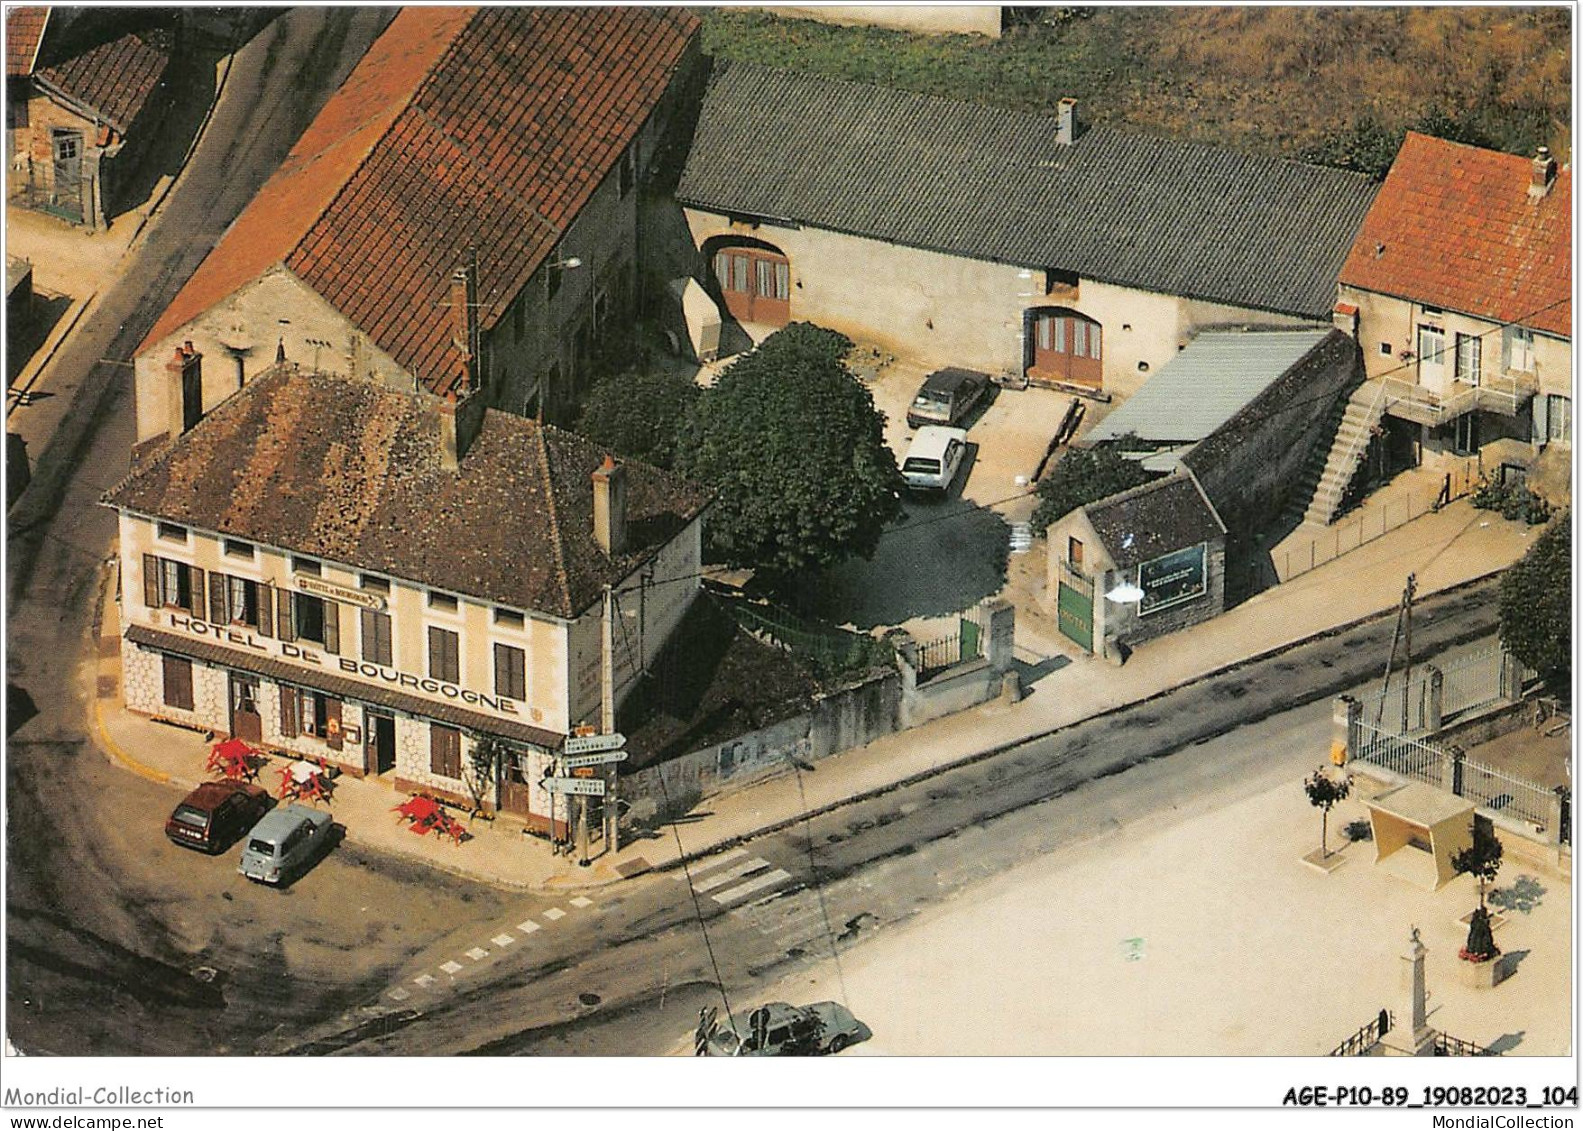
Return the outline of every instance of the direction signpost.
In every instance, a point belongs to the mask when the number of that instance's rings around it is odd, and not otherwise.
[[[563,743],[562,750],[563,756],[572,756],[619,750],[626,742],[625,736],[618,733],[607,734],[569,737]]]
[[[595,754],[587,754],[561,758],[561,765],[567,769],[589,767],[621,762],[628,759],[629,753],[623,749]]]
[[[614,795],[616,780],[614,766],[630,756],[623,749],[627,738],[614,731],[602,734],[586,733],[586,727],[565,739],[557,761],[555,775],[544,778],[543,785],[549,792],[579,797],[578,839],[582,850],[581,866],[588,866],[588,797],[610,797],[605,804],[605,825],[606,851],[612,854],[618,849],[617,836],[618,811]]]
[[[589,778],[547,777],[542,781],[543,788],[551,792],[582,796],[604,796],[606,792],[606,783],[601,779]]]

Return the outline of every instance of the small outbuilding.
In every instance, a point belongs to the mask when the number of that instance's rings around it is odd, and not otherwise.
[[[1213,618],[1224,610],[1226,527],[1191,471],[1185,470],[1074,510],[1048,527],[1047,599],[1055,604],[1060,632],[1085,649],[1121,659],[1121,648]]]

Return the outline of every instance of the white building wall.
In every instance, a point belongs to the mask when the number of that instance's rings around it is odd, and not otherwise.
[[[714,251],[709,241],[721,238],[758,240],[779,248],[791,262],[790,320],[816,323],[930,365],[961,365],[996,373],[1021,373],[1024,362],[1024,314],[1032,308],[1063,307],[1087,315],[1103,325],[1103,378],[1105,391],[1123,397],[1131,394],[1204,327],[1230,325],[1288,327],[1318,324],[1298,317],[1197,300],[1083,279],[1076,286],[1047,293],[1044,266],[1022,266],[919,249],[813,227],[734,221],[715,212],[683,210],[699,251]]]

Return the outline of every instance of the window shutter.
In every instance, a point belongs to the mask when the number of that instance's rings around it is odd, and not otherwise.
[[[158,608],[162,606],[160,587],[159,560],[156,556],[149,554],[143,554],[143,582],[145,606],[152,608]]]
[[[281,641],[288,642],[295,640],[295,634],[293,616],[293,600],[292,593],[285,589],[276,589],[278,617],[277,618],[278,636]]]
[[[209,618],[212,623],[223,626],[231,623],[229,608],[229,588],[225,575],[212,571],[209,575]]]
[[[1532,402],[1533,424],[1532,441],[1536,443],[1545,443],[1549,438],[1549,397],[1541,395],[1533,398]]]
[[[274,587],[257,584],[258,630],[261,636],[268,637],[273,636],[274,612]]]
[[[438,775],[457,779],[461,778],[460,749],[460,732],[453,728],[436,723],[431,723],[431,772]]]
[[[326,651],[332,654],[339,654],[340,648],[339,625],[339,604],[331,600],[323,600],[322,604],[324,612],[324,643]]]
[[[339,751],[343,748],[342,705],[341,700],[330,698],[325,698],[326,728],[325,736],[326,743],[331,749]]]
[[[280,730],[283,738],[294,738],[299,736],[299,726],[296,689],[283,685],[280,688]]]
[[[377,662],[377,633],[376,614],[374,610],[363,609],[360,616],[361,624],[361,658],[366,661]]]
[[[187,566],[190,582],[190,594],[191,602],[189,609],[194,617],[203,619],[207,613],[205,600],[204,571],[194,566]]]
[[[163,658],[163,698],[166,705],[173,708],[190,711],[194,707],[192,665],[189,660],[166,654]]]

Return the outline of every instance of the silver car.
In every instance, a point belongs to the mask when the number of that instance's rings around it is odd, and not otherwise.
[[[744,1038],[729,1028],[710,1026],[701,1052],[710,1056],[807,1056],[838,1053],[870,1033],[846,1007],[827,1000],[801,1008],[785,1002],[771,1002],[752,1011],[747,1017],[747,1034]]]
[[[269,884],[285,883],[301,872],[328,847],[333,828],[331,814],[298,804],[291,804],[274,810],[261,819],[247,836],[237,871],[246,878]]]

